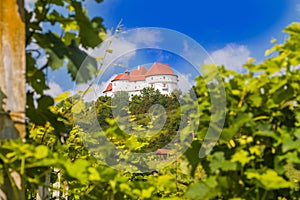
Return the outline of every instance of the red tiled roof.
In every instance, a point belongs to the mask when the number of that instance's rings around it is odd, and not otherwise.
[[[155,151],[155,155],[168,155],[170,152],[170,150],[166,149],[157,149],[157,151]]]
[[[103,93],[107,92],[112,90],[112,83],[109,83],[107,87],[106,88]]]
[[[141,65],[140,70],[143,75],[147,73],[147,71],[148,71],[146,67],[142,66]]]
[[[177,76],[176,75],[168,64],[156,63],[155,62],[147,73],[146,76],[161,75],[173,75]]]
[[[132,76],[145,75],[147,73],[147,69],[143,66],[142,66],[137,69],[132,71],[130,74]]]
[[[111,81],[122,80],[128,80],[129,78],[130,77],[126,74],[119,74]]]
[[[130,76],[129,80],[130,82],[137,81],[144,81],[146,77],[144,76],[146,75],[139,75],[137,76]]]
[[[116,75],[116,76],[112,81],[122,80],[135,81],[144,81],[146,76],[163,75],[172,75],[176,76],[176,75],[168,64],[156,63],[154,63],[150,69],[149,71],[145,68],[147,67],[142,66],[137,69],[136,69],[129,73],[129,72],[127,69],[124,73]]]
[[[140,67],[139,65],[138,69],[133,70],[130,74],[129,77],[129,81],[144,81],[145,79],[145,75],[147,72],[147,71],[146,67],[142,66]]]
[[[172,75],[177,76],[168,64],[156,63],[154,63],[150,69],[149,72],[146,67],[142,66],[139,66],[138,69],[136,69],[131,72],[130,73],[127,69],[124,73],[120,74],[117,74],[113,80],[110,82],[121,80],[127,80],[131,82],[136,81],[143,81],[145,80],[147,76],[164,75]],[[107,92],[112,90],[112,84],[110,83],[104,92]]]

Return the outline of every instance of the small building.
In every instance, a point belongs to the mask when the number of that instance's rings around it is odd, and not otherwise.
[[[107,86],[103,93],[108,96],[113,96],[115,92],[124,91],[128,92],[129,96],[140,95],[142,90],[145,88],[151,87],[155,89],[155,90],[159,90],[161,94],[170,95],[176,88],[177,90],[178,76],[174,72],[171,67],[167,64],[158,63],[154,63],[148,71],[145,66],[140,66],[136,69],[132,71],[126,70],[124,73],[116,75]]]

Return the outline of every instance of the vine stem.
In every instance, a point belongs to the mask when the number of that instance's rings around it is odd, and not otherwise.
[[[41,140],[41,144],[42,144],[46,135],[49,128],[49,124],[45,127],[44,132]]]
[[[269,191],[265,190],[261,200],[265,200],[267,197],[268,192]]]
[[[102,61],[98,70],[96,73],[97,74],[99,74],[101,72],[104,62],[104,61],[106,57],[108,52],[107,51],[110,47],[112,43],[112,40],[110,40],[106,48],[106,50],[103,56]],[[96,76],[95,78],[88,86],[83,93],[81,97],[81,99],[86,95],[94,83],[96,82],[97,78]],[[117,26],[115,30],[112,38],[116,37],[119,32],[120,32],[122,25],[122,19],[121,19]]]

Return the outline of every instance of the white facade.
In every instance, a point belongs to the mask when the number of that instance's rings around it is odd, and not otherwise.
[[[178,77],[172,70],[169,65],[158,63],[154,63],[148,71],[145,67],[137,67],[139,68],[130,72],[127,69],[126,72],[122,74],[118,74],[109,84],[103,93],[108,96],[113,96],[114,93],[120,91],[124,91],[128,92],[129,96],[140,95],[140,91],[145,88],[151,87],[155,89],[155,90],[159,90],[161,94],[170,95],[176,88],[177,90]]]
[[[173,75],[153,75],[155,76],[150,76],[146,77],[146,81],[145,81],[147,86],[145,87],[152,87],[156,90],[157,89],[159,90],[161,94],[166,94],[168,95],[172,93],[177,87],[178,77]]]

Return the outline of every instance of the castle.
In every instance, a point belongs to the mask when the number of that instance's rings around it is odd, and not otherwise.
[[[127,70],[123,73],[116,75],[111,81],[103,92],[106,96],[113,96],[115,92],[124,91],[128,92],[129,96],[140,95],[143,88],[151,87],[160,91],[161,94],[170,95],[174,89],[177,89],[178,77],[171,68],[168,64],[154,63],[148,71],[145,66],[140,66],[136,69],[132,71]]]

